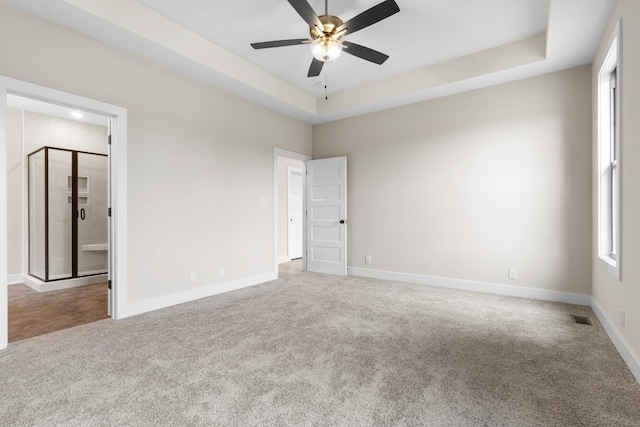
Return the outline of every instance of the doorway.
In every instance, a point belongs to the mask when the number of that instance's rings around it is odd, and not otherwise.
[[[110,317],[117,319],[126,316],[126,216],[126,130],[127,116],[126,109],[86,98],[6,77],[0,75],[0,92],[4,94],[4,100],[0,102],[0,157],[6,160],[9,153],[7,126],[7,99],[9,95],[42,102],[53,108],[70,108],[80,113],[101,116],[108,128],[107,150],[109,159],[108,174],[108,231],[108,249],[107,306]],[[7,187],[10,171],[6,162],[0,162],[0,202],[8,208],[0,210],[0,241],[5,241],[0,250],[0,349],[6,348],[8,343],[8,282],[15,282],[28,276],[28,261],[27,245],[23,244],[19,252],[22,267],[21,271],[9,270],[9,259],[10,240],[16,237],[8,233],[8,229],[19,229],[20,239],[23,243],[29,234],[25,220],[17,227],[7,223],[9,207],[7,203],[10,195]],[[26,205],[26,200],[22,199],[22,205]],[[19,153],[24,157],[25,153]],[[20,191],[24,195],[22,187]]]
[[[8,289],[8,311],[9,343],[102,319],[108,318],[108,277],[109,255],[108,235],[109,165],[108,152],[109,118],[24,97],[8,94],[7,99],[7,129],[8,199],[7,207],[8,223],[17,225],[8,231],[8,271],[13,283]]]
[[[347,160],[346,156],[314,160],[309,156],[275,148],[274,154],[274,271],[277,278],[282,271],[287,271],[286,265],[279,269],[279,265],[292,262],[289,249],[289,237],[283,228],[289,229],[289,224],[296,220],[291,216],[282,214],[286,210],[289,215],[289,204],[282,195],[286,184],[288,196],[289,186],[288,180],[291,171],[295,173],[296,166],[290,162],[297,162],[297,169],[302,170],[302,226],[303,230],[302,245],[302,270],[335,275],[347,275]],[[300,268],[292,265],[291,268]],[[283,180],[284,175],[287,179]]]
[[[304,225],[304,208],[306,201],[305,192],[306,194],[305,162],[312,158],[306,155],[276,148],[274,152],[274,271],[277,278],[285,272],[306,270],[305,244],[306,240],[306,231]]]
[[[290,261],[303,258],[303,251],[304,247],[303,236],[304,225],[303,214],[304,210],[303,199],[303,187],[304,183],[303,178],[303,169],[300,168],[288,167],[288,192],[287,196],[288,226],[288,235],[287,254]]]

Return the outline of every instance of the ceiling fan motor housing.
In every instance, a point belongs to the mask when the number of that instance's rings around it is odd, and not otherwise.
[[[310,26],[310,35],[313,40],[324,37],[332,38],[336,40],[340,40],[344,35],[346,31],[340,31],[338,34],[336,31],[339,27],[343,25],[343,21],[339,18],[335,16],[331,15],[323,15],[318,17],[318,18],[324,27],[324,31],[316,26]]]

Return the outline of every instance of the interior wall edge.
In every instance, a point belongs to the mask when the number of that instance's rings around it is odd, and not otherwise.
[[[284,148],[274,147],[273,152],[273,194],[274,198],[273,203],[273,274],[278,278],[278,264],[290,261],[288,254],[280,256],[280,249],[281,232],[280,219],[281,214],[280,201],[280,193],[287,194],[287,189],[281,188],[279,175],[280,169],[280,160],[292,159],[304,163],[312,158],[313,143],[312,138],[312,128],[310,127],[311,146],[309,151],[304,150],[300,152],[289,150]],[[306,249],[306,225],[303,228],[303,248]],[[306,258],[303,261],[303,269],[306,269]],[[303,202],[306,206],[306,198]]]

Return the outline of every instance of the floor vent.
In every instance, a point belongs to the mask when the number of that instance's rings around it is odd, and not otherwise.
[[[584,316],[575,315],[571,315],[571,316],[576,324],[591,325],[592,325],[592,323],[590,319],[588,317]]]

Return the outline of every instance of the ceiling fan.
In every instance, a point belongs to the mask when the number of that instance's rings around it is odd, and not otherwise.
[[[301,17],[306,21],[310,28],[310,39],[291,39],[254,43],[250,45],[255,49],[261,49],[306,44],[311,44],[311,50],[313,57],[307,77],[316,77],[321,73],[324,63],[337,58],[342,51],[363,59],[380,65],[387,60],[389,56],[361,45],[343,40],[345,36],[360,30],[387,18],[401,10],[394,0],[387,0],[365,11],[345,22],[339,18],[328,13],[328,0],[325,0],[325,15],[318,16],[310,5],[307,0],[287,0]]]

